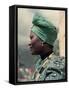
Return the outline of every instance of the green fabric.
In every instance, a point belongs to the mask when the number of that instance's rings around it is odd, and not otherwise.
[[[33,18],[32,24],[33,22],[32,32],[33,32],[42,40],[47,43],[51,45],[53,45],[55,40],[56,40],[57,36],[57,33],[56,28],[51,22],[47,20],[43,17],[41,15],[35,14],[35,16]]]
[[[40,73],[40,76],[37,81],[41,81],[41,80],[61,80],[61,79],[65,79],[65,60],[64,57],[60,57],[53,54],[52,55],[50,58],[45,58],[44,60],[39,59],[35,65],[35,69],[39,73],[42,68],[42,65],[47,60],[47,61],[51,61],[48,64],[46,64],[44,70],[42,70],[42,72]],[[32,80],[34,80],[34,82],[36,77],[37,77],[37,75],[35,75],[36,74],[36,72],[34,74]],[[34,76],[36,76],[35,78]]]

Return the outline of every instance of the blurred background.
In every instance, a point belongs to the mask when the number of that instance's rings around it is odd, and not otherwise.
[[[35,69],[34,66],[36,62],[39,57],[40,56],[31,55],[30,48],[29,50],[28,44],[30,40],[30,39],[29,37],[32,25],[32,19],[34,14],[38,12],[39,13],[40,13],[51,22],[55,25],[57,29],[58,35],[57,39],[54,44],[54,49],[53,49],[55,54],[57,55],[64,56],[65,56],[65,13],[64,11],[56,10],[49,10],[45,9],[47,10],[39,9],[34,9],[22,8],[18,8],[18,81],[27,81],[29,80],[30,82],[31,78],[31,77]]]

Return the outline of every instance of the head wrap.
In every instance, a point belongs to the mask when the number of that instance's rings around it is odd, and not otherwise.
[[[33,18],[33,22],[32,20],[33,26],[31,31],[37,35],[40,39],[49,44],[53,46],[54,42],[55,41],[57,37],[57,33],[56,28],[53,24],[42,16],[38,14],[35,14]]]

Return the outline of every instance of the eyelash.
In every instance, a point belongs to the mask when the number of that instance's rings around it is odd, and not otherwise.
[[[29,38],[32,39],[34,37],[32,36]]]

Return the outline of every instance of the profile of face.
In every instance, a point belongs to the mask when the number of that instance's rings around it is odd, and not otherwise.
[[[37,55],[41,54],[43,49],[42,42],[31,30],[30,35],[30,41],[29,45],[31,52],[33,55]]]

